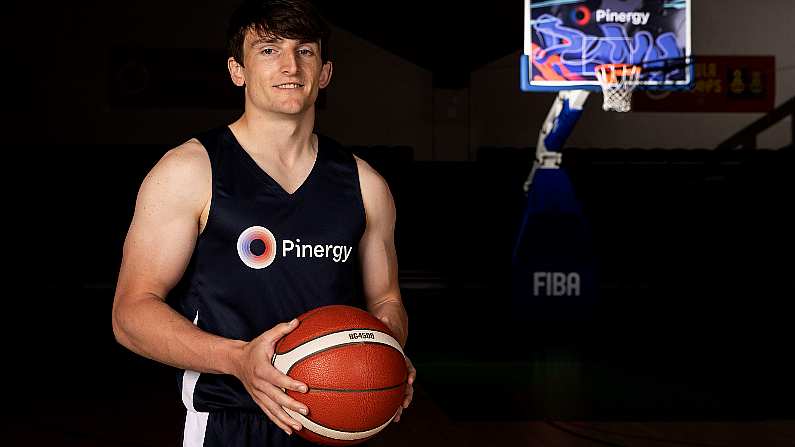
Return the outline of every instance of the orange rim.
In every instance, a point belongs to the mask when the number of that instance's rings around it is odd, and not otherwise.
[[[623,77],[627,73],[635,69],[640,72],[641,68],[640,66],[631,64],[603,64],[595,67],[595,71],[598,72],[604,69],[605,74],[607,83],[617,83],[619,76]]]

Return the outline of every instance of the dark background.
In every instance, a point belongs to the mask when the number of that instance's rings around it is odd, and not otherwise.
[[[596,304],[584,318],[537,315],[530,319],[512,312],[510,256],[525,201],[520,187],[527,174],[533,147],[481,147],[473,161],[417,161],[411,149],[386,140],[349,148],[372,163],[388,181],[398,207],[397,239],[403,297],[412,322],[407,352],[419,366],[424,393],[455,421],[519,420],[552,418],[590,420],[742,420],[793,419],[792,302],[795,290],[793,275],[792,147],[722,152],[706,147],[667,149],[566,148],[564,163],[592,233],[597,287]],[[63,8],[21,3],[11,6],[15,24],[5,30],[4,184],[6,196],[7,286],[5,322],[11,406],[18,410],[19,424],[77,445],[80,439],[115,439],[109,421],[152,415],[165,430],[148,436],[178,441],[181,407],[172,370],[130,353],[114,342],[109,315],[123,242],[140,182],[152,166],[182,135],[158,144],[137,145],[79,142],[59,136],[52,125],[54,110],[40,107],[52,86],[42,85],[40,73],[69,60],[50,57],[69,43],[69,33],[89,33],[92,25],[80,18],[100,2],[83,2],[66,15]],[[471,70],[519,49],[522,40],[520,8],[459,8],[451,15],[452,2],[317,2],[333,23],[431,71],[435,88],[466,88]],[[62,88],[72,89],[93,67],[77,64]],[[58,106],[58,118],[76,128],[93,125]],[[43,416],[42,409],[62,413],[69,424]],[[122,33],[130,17],[109,15]],[[132,123],[127,132],[139,131],[141,123]],[[235,93],[217,93],[223,102]],[[92,48],[74,48],[84,56]]]

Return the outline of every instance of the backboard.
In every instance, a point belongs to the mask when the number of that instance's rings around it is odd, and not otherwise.
[[[633,64],[642,67],[639,89],[672,90],[690,88],[694,80],[691,46],[691,0],[525,0],[524,53],[521,57],[520,70],[522,91],[555,91],[571,89],[600,90],[595,74],[595,67],[604,64]]]

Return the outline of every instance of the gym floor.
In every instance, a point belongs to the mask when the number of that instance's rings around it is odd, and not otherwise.
[[[512,356],[498,350],[489,353],[474,339],[497,332],[490,328],[469,331],[460,339],[468,348],[434,352],[432,344],[417,350],[414,359],[419,374],[414,401],[399,423],[393,424],[368,444],[372,446],[504,445],[551,446],[778,446],[795,445],[795,422],[792,411],[791,371],[776,362],[774,353],[764,350],[754,359],[741,352],[733,356],[735,342],[725,339],[707,353],[705,340],[685,353],[676,338],[644,339],[642,343],[618,345],[618,334],[605,331],[585,344],[582,330],[571,329],[571,336],[557,336],[561,343],[533,342],[541,333],[552,334],[551,328],[523,329],[525,340],[509,347],[526,346],[526,351]],[[23,365],[25,373],[10,383],[4,431],[12,446],[72,446],[135,447],[180,445],[184,414],[174,378],[174,370],[130,353],[114,342],[109,324],[110,307],[99,305],[113,289],[87,288],[60,295],[68,301],[85,303],[78,312],[63,305],[39,324],[50,331],[26,338],[25,348],[11,356]],[[414,339],[431,336],[435,317],[422,318],[418,312]],[[418,304],[425,305],[434,292],[406,291],[406,301],[410,311]],[[676,356],[664,356],[663,344],[670,344]],[[79,324],[71,324],[71,311],[83,316]],[[57,293],[48,288],[41,291],[42,297]],[[507,326],[509,320],[489,324]],[[613,350],[592,348],[611,345]],[[432,316],[433,306],[425,306]]]

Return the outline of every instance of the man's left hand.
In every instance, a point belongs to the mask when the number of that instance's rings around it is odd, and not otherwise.
[[[404,399],[395,416],[392,422],[399,422],[403,411],[405,409],[409,406],[413,398],[413,384],[416,378],[416,370],[409,358],[404,356],[408,372],[407,383],[405,389]],[[394,334],[404,334],[403,328],[393,323],[392,319],[385,315],[380,315],[376,317],[383,322]],[[397,341],[402,344],[405,343],[405,336],[402,337],[398,336],[402,339]]]
[[[405,357],[408,370],[408,378],[406,387],[405,391],[404,400],[402,404],[399,408],[396,415],[393,420],[395,422],[399,422],[402,414],[403,410],[407,408],[411,402],[413,398],[413,384],[416,378],[416,370],[413,365],[411,361],[406,357]]]

